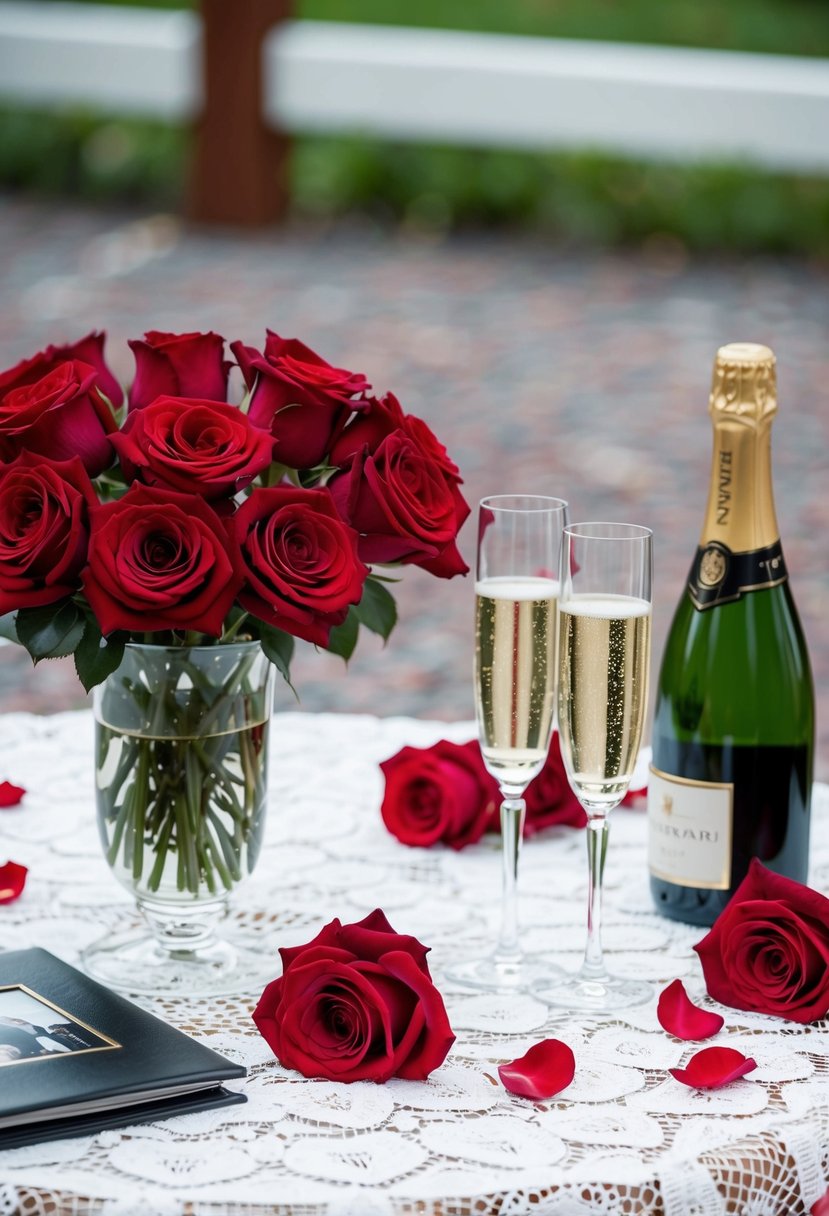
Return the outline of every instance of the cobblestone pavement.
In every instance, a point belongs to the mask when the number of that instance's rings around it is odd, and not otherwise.
[[[827,477],[829,277],[826,267],[791,261],[688,262],[674,251],[575,255],[520,240],[479,235],[443,241],[357,229],[293,230],[254,236],[186,230],[176,220],[0,198],[0,366],[7,366],[51,341],[69,339],[101,325],[109,331],[109,360],[125,379],[132,369],[126,340],[148,329],[208,329],[258,344],[267,325],[286,335],[298,335],[330,359],[365,373],[377,388],[393,388],[406,407],[431,422],[464,472],[470,502],[490,492],[534,491],[567,497],[574,517],[618,519],[649,524],[656,534],[655,663],[698,538],[707,488],[710,436],[706,407],[712,356],[719,343],[741,339],[766,341],[778,354],[781,407],[775,427],[775,485],[779,520],[794,590],[809,641],[817,685],[820,773],[829,778],[829,481]],[[401,621],[387,648],[367,636],[345,673],[341,661],[307,648],[294,667],[303,708],[457,718],[471,716],[471,580],[446,583],[408,569],[397,590]],[[0,649],[0,710],[26,708],[46,712],[85,702],[68,663],[44,664],[34,672],[16,647]],[[460,539],[468,561],[474,546],[474,512]]]

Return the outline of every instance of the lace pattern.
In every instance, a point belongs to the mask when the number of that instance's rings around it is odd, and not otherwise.
[[[726,1010],[727,1042],[756,1057],[758,1072],[719,1091],[693,1091],[673,1081],[665,1069],[686,1062],[695,1047],[674,1042],[658,1028],[654,1002],[612,1019],[554,1013],[528,995],[509,999],[454,990],[441,974],[447,962],[488,949],[497,931],[500,866],[496,839],[459,853],[406,849],[386,834],[378,813],[382,780],[376,765],[404,745],[471,737],[470,726],[365,717],[288,713],[276,716],[267,839],[257,871],[238,896],[226,930],[243,945],[275,955],[277,947],[304,942],[335,915],[354,920],[380,905],[399,931],[413,933],[432,946],[431,963],[458,1038],[448,1060],[427,1083],[393,1081],[383,1086],[307,1081],[279,1066],[249,1019],[258,992],[233,998],[143,999],[143,1006],[247,1067],[247,1105],[0,1153],[0,1216],[95,1213],[104,1216],[233,1216],[269,1212],[308,1216],[390,1216],[438,1211],[444,1216],[623,1214],[670,1216],[804,1216],[829,1183],[829,1030]],[[7,774],[29,790],[22,809],[2,813],[3,852],[31,868],[25,896],[0,915],[0,949],[45,946],[74,964],[85,944],[135,922],[131,900],[112,878],[100,852],[92,804],[92,721],[83,713],[51,716],[7,715],[1,723]],[[693,945],[702,931],[660,919],[651,911],[644,862],[645,819],[641,811],[619,810],[613,814],[607,876],[605,945],[615,970],[650,978],[657,987],[681,975],[692,998],[708,1005]],[[522,917],[526,946],[575,968],[582,948],[586,870],[581,833],[558,828],[528,842],[522,860]],[[577,1054],[575,1082],[558,1100],[533,1104],[511,1096],[498,1083],[497,1063],[518,1056],[544,1035],[564,1038]],[[812,883],[829,890],[829,788],[815,787]]]

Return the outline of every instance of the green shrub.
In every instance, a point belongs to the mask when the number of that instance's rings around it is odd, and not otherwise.
[[[294,214],[330,220],[357,211],[383,223],[399,223],[437,232],[468,226],[520,227],[567,242],[611,245],[661,241],[695,250],[736,249],[829,255],[829,180],[776,174],[741,166],[685,166],[639,162],[594,153],[552,154],[415,145],[351,138],[304,138],[297,140],[291,171]],[[822,0],[615,0],[479,0],[424,0],[406,7],[385,0],[297,0],[296,14],[303,17],[498,31],[510,33],[664,43],[829,56],[829,5]],[[187,133],[168,125],[100,117],[70,110],[58,113],[23,112],[0,107],[0,186],[166,207],[179,207],[184,192]],[[178,0],[117,0],[166,7],[187,7]]]

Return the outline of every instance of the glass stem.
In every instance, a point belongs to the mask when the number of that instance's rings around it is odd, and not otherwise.
[[[523,798],[506,796],[501,805],[500,812],[502,839],[502,861],[503,865],[501,930],[495,954],[495,962],[507,965],[518,963],[522,956],[519,941],[517,889],[517,877],[526,810],[526,804]]]
[[[607,850],[609,827],[606,816],[589,816],[586,833],[589,874],[587,937],[585,955],[578,978],[585,980],[601,980],[608,977],[603,958],[601,936],[602,890],[603,874]]]

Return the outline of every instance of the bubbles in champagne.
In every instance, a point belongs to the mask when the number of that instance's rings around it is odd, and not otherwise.
[[[641,741],[647,703],[650,644],[650,603],[641,599],[615,595],[575,595],[560,607],[559,726],[563,757],[577,792],[585,804],[597,809],[614,807],[628,788]]]
[[[548,752],[555,702],[558,582],[544,578],[480,580],[476,585],[476,645],[475,678],[478,720],[483,757],[488,768],[502,783],[522,787],[540,771]]]

